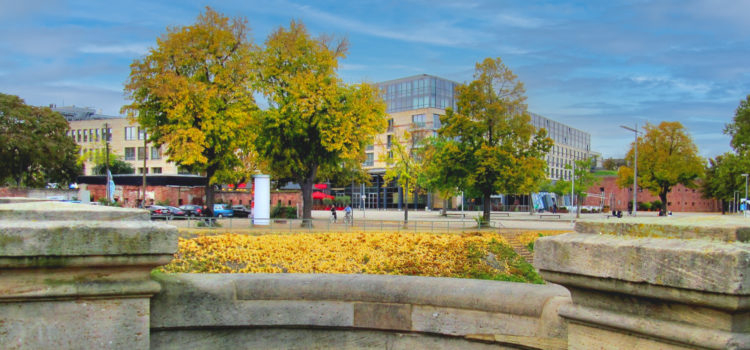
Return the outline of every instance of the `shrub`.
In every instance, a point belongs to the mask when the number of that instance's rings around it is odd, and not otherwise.
[[[339,206],[345,206],[350,203],[351,197],[349,196],[336,196],[334,202]]]
[[[484,219],[483,215],[480,214],[474,218],[477,223],[477,226],[478,228],[489,227],[489,222],[484,220]]]
[[[277,205],[272,208],[271,213],[271,218],[277,219],[278,218],[286,218],[293,219],[297,218],[297,211],[295,207],[287,206]]]
[[[332,206],[334,202],[334,200],[329,198],[323,198],[323,200],[322,201],[325,206]]]
[[[155,205],[162,206],[169,206],[170,204],[171,203],[167,200],[160,200],[155,202]]]
[[[659,210],[663,208],[663,203],[659,200],[655,200],[651,202],[651,209],[654,210]]]
[[[638,206],[638,210],[647,211],[651,209],[651,203],[647,202],[639,202],[637,204]]]

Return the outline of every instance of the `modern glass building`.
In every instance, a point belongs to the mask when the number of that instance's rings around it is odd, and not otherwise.
[[[428,108],[435,108],[443,110],[450,107],[455,107],[455,96],[454,91],[458,83],[445,79],[434,76],[424,74],[382,82],[377,84],[384,95],[382,95],[387,105],[386,113],[391,113]]]

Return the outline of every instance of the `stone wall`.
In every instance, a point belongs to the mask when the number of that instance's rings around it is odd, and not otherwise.
[[[573,303],[560,307],[560,315],[569,322],[568,340],[570,349],[750,349],[750,244],[750,221],[739,217],[715,217],[684,218],[625,218],[618,220],[594,220],[576,222],[576,233],[538,239],[535,245],[535,264],[545,280],[565,286],[571,293]]]
[[[474,349],[504,348],[566,349],[566,325],[557,315],[558,308],[570,301],[566,290],[558,286],[460,279],[405,276],[361,275],[293,274],[159,274],[154,278],[162,284],[162,291],[151,300],[151,349],[252,348],[286,348],[304,343],[306,348]]]
[[[0,217],[0,343],[3,349],[143,349],[149,348],[149,297],[160,290],[160,285],[149,278],[151,270],[170,261],[176,249],[176,228],[164,224],[151,222],[147,211],[65,203],[27,200],[16,198],[0,198]]]
[[[276,274],[160,274],[151,270],[170,261],[177,248],[175,227],[149,221],[147,211],[15,198],[0,198],[0,343],[4,349],[94,349],[317,348],[448,349],[749,349],[750,341],[750,221],[740,217],[644,218],[577,221],[575,233],[541,238],[535,244],[535,264],[549,285],[539,285],[463,279],[376,275]]]

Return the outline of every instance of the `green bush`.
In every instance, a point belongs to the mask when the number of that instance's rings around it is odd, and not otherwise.
[[[334,201],[333,199],[327,198],[323,198],[323,200],[322,201],[325,206],[329,206],[333,205]]]
[[[155,205],[160,206],[170,206],[170,202],[167,200],[160,200],[155,202]]]
[[[336,196],[334,202],[339,206],[345,206],[350,203],[351,197],[349,196]]]
[[[650,202],[638,202],[638,210],[646,211],[650,210],[652,205],[651,204]]]
[[[277,219],[280,218],[284,218],[293,219],[297,218],[297,211],[295,207],[277,205],[272,208],[271,213],[271,218]]]
[[[655,210],[659,210],[663,208],[663,203],[659,200],[655,200],[651,202],[651,209]]]

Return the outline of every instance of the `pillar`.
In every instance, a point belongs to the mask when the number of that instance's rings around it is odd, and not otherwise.
[[[573,303],[562,307],[558,312],[569,322],[568,349],[750,349],[750,244],[750,221],[733,217],[702,217],[690,218],[647,217],[577,221],[574,233],[542,238],[535,243],[534,263],[546,281],[565,286],[571,293]]]
[[[270,225],[270,175],[254,175],[254,197],[253,220],[254,225]]]
[[[177,230],[172,226],[151,221],[148,211],[57,202],[19,202],[0,205],[0,343],[6,348],[45,349],[149,349],[150,297],[160,290],[160,285],[151,279],[151,272],[155,267],[169,263],[177,249]]]

